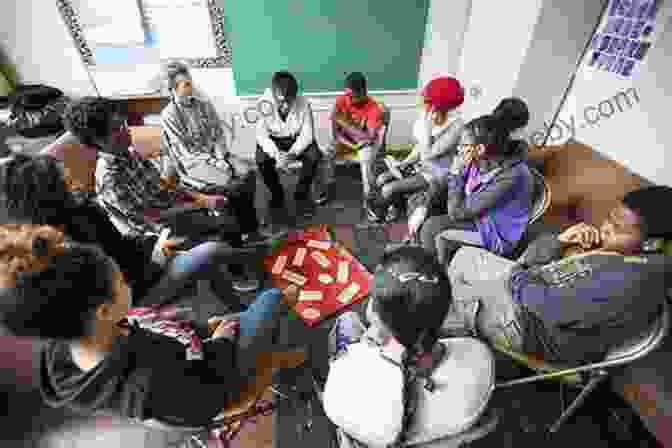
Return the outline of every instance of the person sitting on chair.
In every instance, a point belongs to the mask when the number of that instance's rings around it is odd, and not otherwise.
[[[672,201],[672,187],[654,186],[627,193],[598,228],[582,222],[560,233],[544,234],[532,242],[516,263],[481,249],[467,246],[459,250],[447,269],[456,296],[465,301],[478,302],[480,310],[462,323],[475,322],[475,330],[491,342],[514,351],[541,355],[546,361],[581,362],[602,360],[608,349],[648,329],[660,311],[660,305],[671,285],[670,257],[658,253],[664,242],[672,239],[672,221],[662,205]]]
[[[414,123],[413,132],[416,142],[411,153],[402,161],[393,165],[391,169],[379,175],[376,181],[376,186],[379,190],[378,194],[372,195],[368,211],[369,219],[376,222],[384,220],[391,221],[396,220],[407,196],[428,189],[431,185],[436,189],[440,188],[446,177],[457,153],[457,149],[464,124],[458,109],[464,100],[464,89],[458,80],[448,77],[440,77],[429,82],[422,92],[423,110],[422,116]]]
[[[286,319],[286,312],[298,302],[298,291],[294,288],[283,293],[275,289],[262,292],[247,311],[235,316],[211,319],[206,326],[185,326],[166,318],[149,325],[133,318],[129,288],[117,264],[97,247],[69,241],[54,227],[25,225],[0,225],[0,320],[16,336],[43,338],[46,342],[40,349],[39,387],[47,405],[86,414],[111,413],[139,421],[155,420],[179,427],[200,427],[208,424],[223,410],[240,408],[247,409],[272,382],[272,367],[294,368],[305,362],[305,350],[278,351],[274,345],[278,324]]]
[[[295,193],[296,204],[308,211],[311,189],[321,157],[321,153],[315,139],[314,120],[311,106],[306,98],[298,94],[298,82],[292,74],[286,71],[275,72],[272,78],[272,87],[263,94],[258,107],[262,116],[257,123],[256,142],[256,162],[265,184],[271,193],[270,207],[275,210],[284,208],[285,204],[283,188],[277,170],[287,170],[292,162],[301,160],[301,170]]]
[[[30,156],[21,154],[16,154],[0,161],[0,191],[4,197],[3,208],[8,223],[24,223],[52,226],[61,229],[71,240],[84,244],[98,244],[119,266],[133,292],[136,303],[143,299],[152,303],[169,303],[180,296],[181,290],[177,288],[162,288],[160,295],[157,285],[162,276],[174,279],[183,277],[186,271],[192,280],[200,278],[209,280],[213,294],[235,310],[244,308],[238,297],[233,294],[229,277],[222,274],[221,267],[223,263],[236,263],[240,260],[235,257],[225,260],[218,254],[219,244],[210,245],[205,252],[203,245],[184,251],[178,251],[179,241],[150,234],[122,235],[102,208],[96,202],[74,196],[68,189],[59,162],[47,155]],[[257,249],[253,254],[261,253]]]
[[[237,219],[245,239],[259,240],[264,238],[259,232],[259,223],[254,206],[256,187],[256,175],[251,162],[247,162],[230,151],[221,121],[211,101],[198,95],[188,68],[183,63],[173,62],[166,67],[166,74],[171,100],[161,113],[161,160],[165,177],[174,185],[178,183],[186,189],[203,193],[221,195],[225,200],[224,207],[230,209]]]
[[[529,117],[527,106],[519,98],[504,99],[492,114],[477,118],[466,124],[462,133],[460,145],[461,156],[456,157],[447,180],[448,187],[445,191],[445,206],[443,214],[429,218],[422,226],[419,235],[424,248],[437,254],[441,263],[445,263],[462,244],[469,244],[485,248],[499,255],[508,256],[515,250],[527,227],[532,205],[533,177],[527,165],[527,142],[511,139],[511,133],[527,124]]]
[[[95,148],[98,157],[95,170],[95,200],[108,214],[113,223],[122,235],[160,235],[166,228],[179,236],[200,241],[216,236],[235,247],[242,246],[242,237],[239,224],[234,217],[223,214],[212,216],[206,210],[219,208],[217,197],[186,190],[179,186],[174,189],[169,187],[156,165],[138,154],[130,145],[131,137],[126,125],[111,101],[103,98],[86,97],[69,104],[64,115],[64,124],[70,135],[87,148]],[[252,291],[258,288],[258,280],[247,276],[243,267],[235,264],[228,267],[235,276],[234,287],[240,291]],[[188,213],[177,213],[172,211],[185,199],[193,210]],[[159,210],[159,218],[146,215],[149,209]],[[161,212],[167,212],[162,218]]]
[[[375,272],[375,286],[370,296],[371,326],[367,329],[355,312],[347,312],[338,318],[329,336],[330,367],[322,396],[325,413],[338,428],[340,439],[351,442],[346,446],[421,446],[435,440],[458,436],[473,429],[485,411],[494,385],[494,357],[484,343],[472,338],[439,339],[439,331],[451,303],[451,286],[441,267],[430,253],[418,246],[405,246],[387,252]]]
[[[358,153],[362,176],[364,205],[366,206],[366,199],[374,192],[375,184],[375,164],[380,154],[381,147],[382,129],[384,125],[384,111],[381,105],[368,95],[366,76],[359,72],[352,72],[345,79],[345,93],[337,98],[331,117],[333,140],[333,148],[327,157],[329,163],[333,165],[334,159],[340,155],[356,152]],[[325,192],[333,190],[333,186],[325,188]]]

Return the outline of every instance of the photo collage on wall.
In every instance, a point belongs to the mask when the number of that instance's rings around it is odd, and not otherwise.
[[[610,72],[624,78],[631,78],[638,68],[643,62],[652,44],[652,38],[655,28],[656,17],[662,5],[662,0],[610,0],[606,19],[602,23],[599,30],[592,38],[587,63],[589,67],[602,71]]]

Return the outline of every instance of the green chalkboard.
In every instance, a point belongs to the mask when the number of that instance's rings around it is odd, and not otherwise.
[[[390,90],[413,89],[417,87],[420,57],[423,44],[428,5],[428,0],[237,0],[224,2],[223,9],[226,17],[227,33],[232,43],[234,76],[238,95],[253,95],[262,93],[269,86],[273,71],[289,70],[297,77],[302,91],[311,93],[341,91],[345,75],[352,71],[361,71],[367,76],[370,90]]]

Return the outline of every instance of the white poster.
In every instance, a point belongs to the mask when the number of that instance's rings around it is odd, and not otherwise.
[[[621,78],[626,79],[632,78],[646,59],[647,55],[657,36],[662,30],[663,24],[659,12],[664,0],[610,0],[607,11],[597,31],[592,39],[585,63],[586,67],[594,70],[610,72]]]

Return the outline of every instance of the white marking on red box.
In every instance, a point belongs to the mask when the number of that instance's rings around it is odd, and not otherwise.
[[[299,297],[299,301],[319,301],[323,300],[323,292],[314,290],[310,291],[305,291],[305,290],[300,292]]]
[[[280,255],[282,256],[278,256],[273,266],[272,270],[272,274],[278,275],[282,273],[284,269],[287,262],[287,256],[285,255]]]
[[[338,301],[344,304],[349,304],[354,298],[361,288],[359,284],[353,282],[347,287],[341,291],[337,298]]]
[[[328,268],[331,264],[331,263],[327,257],[323,254],[322,253],[317,251],[313,251],[310,256],[323,268]]]
[[[307,249],[303,247],[297,249],[293,262],[293,265],[299,267],[303,266],[304,259],[307,252]]]
[[[338,263],[337,280],[340,283],[346,284],[348,282],[350,271],[350,266],[348,262],[346,261],[341,261]]]
[[[331,248],[331,244],[330,242],[314,240],[309,240],[306,245],[308,247],[320,250],[324,250],[325,251],[330,249]]]
[[[333,277],[328,274],[321,274],[318,276],[318,280],[323,284],[330,284],[334,282],[334,281]]]
[[[307,278],[299,274],[295,273],[291,271],[284,271],[282,274],[282,278],[291,282],[297,285],[302,286],[307,282]]]

